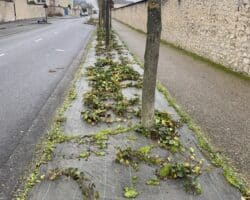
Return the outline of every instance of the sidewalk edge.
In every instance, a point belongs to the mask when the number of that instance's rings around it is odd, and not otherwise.
[[[74,86],[76,81],[79,77],[78,74],[81,64],[85,62],[87,56],[91,45],[95,36],[96,32],[95,28],[89,33],[88,38],[88,42],[85,47],[81,49],[79,54],[75,57],[69,68],[73,71],[73,72],[69,78],[67,75],[59,82],[54,91],[50,96],[48,101],[52,100],[52,102],[55,97],[55,94],[58,93],[59,88],[63,86],[61,85],[67,84],[66,89],[63,93],[60,98],[60,102],[56,107],[56,108],[51,117],[50,121],[47,126],[47,132],[49,132],[53,129],[53,125],[57,119],[60,109],[64,108],[66,106],[70,106],[65,104],[70,102],[66,101],[71,98],[70,96],[72,91],[74,90]],[[19,178],[19,182],[21,182],[18,186],[16,190],[14,190],[14,192],[13,197],[18,198],[22,200],[26,198],[19,198],[21,197],[27,197],[28,192],[31,188],[32,182],[37,180],[38,179],[31,180],[30,178],[37,169],[38,168],[37,163],[41,158],[41,154],[45,149],[46,147],[41,146],[46,139],[47,133],[43,133],[41,138],[40,138],[36,144],[35,150],[34,148],[33,150],[33,154],[32,159],[25,172],[23,176]],[[45,108],[42,108],[41,113],[42,111]]]

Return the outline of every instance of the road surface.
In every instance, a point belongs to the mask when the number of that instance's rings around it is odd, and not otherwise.
[[[71,64],[74,60],[79,58],[79,52],[83,53],[94,27],[82,23],[87,19],[61,19],[59,20],[53,20],[51,24],[38,25],[32,24],[16,27],[11,26],[0,30],[0,199],[11,199],[11,193],[16,186],[18,176],[22,174],[26,164],[30,159],[36,143],[46,130],[49,122],[56,107],[60,102],[68,83],[71,78],[76,66]]]

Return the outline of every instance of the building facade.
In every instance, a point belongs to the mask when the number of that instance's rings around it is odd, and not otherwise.
[[[48,15],[51,16],[60,16],[71,15],[73,6],[73,0],[47,0],[46,4],[47,4],[49,8],[48,9]]]
[[[53,16],[78,15],[79,11],[78,10],[73,8],[73,0],[14,0],[16,1],[10,0],[0,0],[0,23],[2,22],[6,22],[18,20],[31,19],[36,19],[44,18],[47,14],[51,16]],[[45,6],[44,8],[45,3],[48,7],[45,12]]]
[[[0,22],[5,22],[19,20],[30,19],[37,18],[41,18],[45,17],[45,9],[44,9],[43,5],[36,4],[33,0],[33,3],[32,3],[26,0],[15,0],[17,1],[9,0],[0,0]]]

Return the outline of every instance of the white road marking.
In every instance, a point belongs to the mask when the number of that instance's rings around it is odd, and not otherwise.
[[[56,51],[60,52],[64,52],[66,50],[60,49],[56,49]]]
[[[38,42],[42,40],[42,38],[37,38],[39,39],[35,39],[35,42]]]
[[[1,55],[0,53],[0,57],[1,57],[5,55],[3,52]]]

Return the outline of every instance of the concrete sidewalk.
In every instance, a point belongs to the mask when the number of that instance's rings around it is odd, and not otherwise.
[[[250,103],[250,79],[246,79],[203,62],[186,55],[179,51],[166,45],[161,45],[158,75],[158,79],[163,85],[167,87],[170,93],[183,108],[208,134],[214,145],[224,154],[232,160],[234,165],[250,180]],[[143,61],[146,36],[114,20],[113,26],[121,38],[128,46],[131,51]]]
[[[135,131],[134,125],[138,126],[139,119],[137,115],[127,109],[124,116],[119,116],[114,112],[110,115],[114,122],[100,121],[95,125],[87,123],[83,113],[89,109],[88,104],[94,105],[96,101],[88,102],[86,92],[91,95],[98,82],[94,77],[100,77],[111,68],[112,64],[99,65],[108,61],[101,62],[102,56],[96,57],[95,50],[99,48],[96,41],[90,50],[86,60],[78,75],[84,74],[86,76],[79,76],[75,83],[75,92],[71,92],[71,103],[67,100],[63,107],[64,112],[60,114],[55,123],[57,124],[49,135],[48,140],[44,145],[43,155],[36,164],[38,170],[29,177],[27,184],[27,189],[21,199],[40,200],[74,200],[79,199],[124,200],[125,191],[128,190],[128,196],[132,195],[141,200],[211,200],[238,200],[242,197],[237,189],[232,187],[226,182],[221,169],[213,167],[203,155],[199,149],[193,132],[189,130],[186,124],[174,125],[172,130],[175,135],[175,141],[179,141],[184,149],[177,152],[173,152],[161,146],[159,142]],[[120,60],[125,60],[120,70],[126,69],[124,74],[117,79],[122,86],[119,94],[125,99],[130,100],[138,96],[138,102],[132,106],[134,110],[140,109],[141,89],[132,85],[140,82],[143,71],[127,50],[121,47],[121,41],[119,41]],[[202,173],[197,176],[203,192],[199,195],[184,191],[184,185],[186,180],[181,173],[179,178],[169,178],[157,179],[157,172],[163,164],[175,162],[187,164],[203,160]],[[162,112],[168,112],[170,116],[161,118],[164,127],[169,127],[165,123],[170,120],[172,125],[173,119],[176,123],[180,118],[173,108],[167,102],[163,94],[157,91],[156,96],[156,109]],[[124,164],[118,156],[123,154],[122,149],[127,149],[131,154],[130,148],[137,152],[143,152],[139,156],[146,156],[142,160],[125,153],[124,159],[131,162]],[[106,90],[103,95],[108,98],[104,100],[109,107],[116,104],[109,97]],[[119,66],[118,54],[112,50],[112,60],[116,62],[114,66]],[[98,87],[102,87],[109,82],[106,76]],[[90,73],[100,69],[104,71],[96,76]],[[125,78],[133,73],[138,79]],[[148,183],[153,177],[156,182]],[[95,112],[93,108],[88,116]],[[116,73],[110,78],[117,78]],[[134,72],[128,73],[129,68]],[[116,88],[113,84],[110,88]],[[152,162],[155,158],[158,162]],[[104,120],[109,117],[105,115]],[[86,194],[90,195],[87,199]]]

